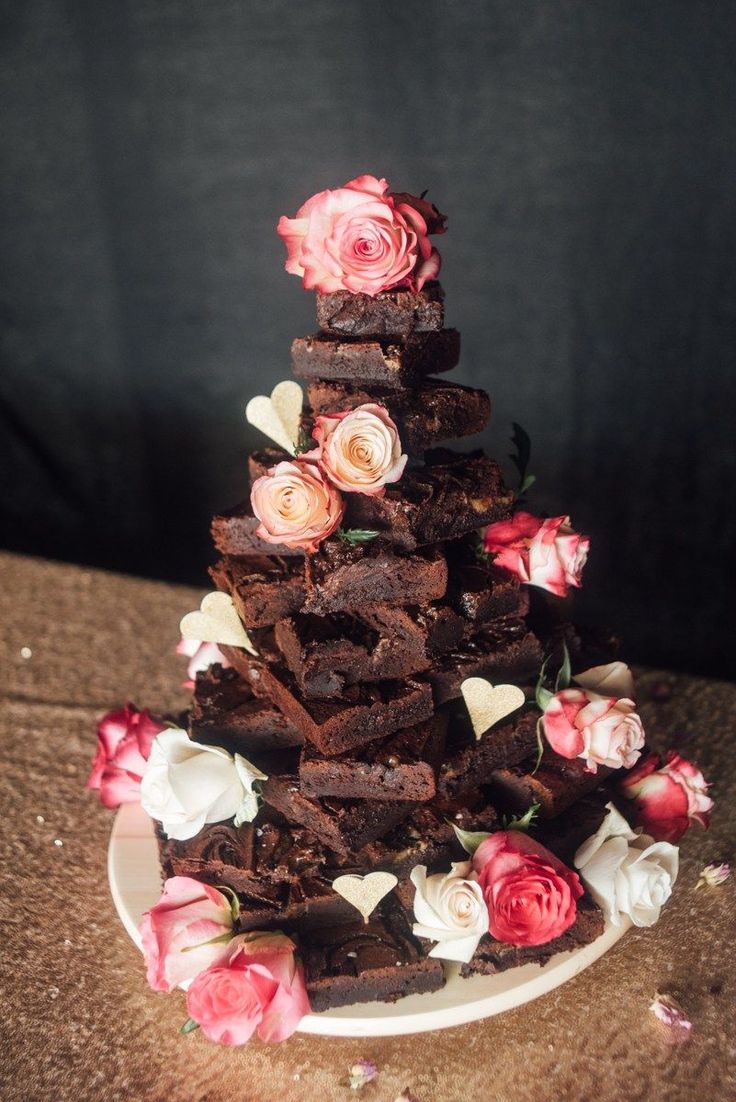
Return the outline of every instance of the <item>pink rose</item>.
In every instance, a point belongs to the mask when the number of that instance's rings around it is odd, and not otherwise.
[[[229,945],[227,960],[199,974],[187,991],[187,1009],[191,1018],[197,1022],[208,1039],[227,1045],[245,1044],[256,1031],[263,1041],[281,1041],[291,1035],[310,1008],[302,971],[293,958],[294,944],[281,933],[239,935]]]
[[[97,727],[98,747],[86,788],[100,791],[100,800],[105,807],[112,809],[124,803],[137,802],[139,798],[140,784],[155,736],[165,729],[165,725],[154,720],[146,709],[139,711],[129,702],[124,708],[108,713],[102,717]]]
[[[707,794],[708,785],[701,771],[690,762],[670,750],[663,765],[658,755],[649,753],[621,782],[621,790],[624,796],[635,801],[637,825],[658,841],[677,842],[692,822],[697,821],[705,830],[709,825],[713,801]]]
[[[508,521],[501,521],[487,527],[484,536],[484,548],[487,553],[495,555],[494,564],[507,570],[516,576],[524,583],[540,587],[560,597],[567,596],[570,586],[580,588],[582,571],[589,552],[589,538],[576,533],[570,526],[570,517],[564,516],[543,520],[520,510]]]
[[[429,242],[428,233],[444,228],[444,218],[433,206],[413,197],[390,195],[386,180],[364,175],[346,183],[343,188],[323,191],[313,196],[299,209],[295,218],[281,217],[277,229],[287,248],[286,271],[302,277],[304,287],[325,293],[340,290],[375,295],[386,289],[402,286],[420,290],[426,281],[437,277],[441,258]],[[431,231],[425,214],[431,218]]]
[[[267,542],[302,548],[310,553],[316,551],[319,543],[335,531],[342,519],[345,508],[341,494],[325,477],[317,465],[299,460],[281,462],[253,483],[251,494],[252,510],[261,523],[257,529],[257,536]]]
[[[185,656],[190,659],[187,666],[187,678],[182,687],[190,689],[194,688],[197,673],[207,670],[211,665],[218,663],[224,668],[228,668],[230,664],[214,642],[206,642],[182,637],[176,648],[176,654]]]
[[[599,764],[614,769],[633,766],[640,756],[640,751],[644,744],[643,726],[631,699],[604,697],[583,689],[567,688],[555,694],[545,709],[542,719],[546,738],[553,750],[564,758],[584,757],[588,771],[595,773]]]
[[[401,478],[408,456],[402,453],[398,431],[384,406],[371,403],[346,412],[317,416],[312,434],[320,448],[319,465],[333,484],[343,491],[363,493],[369,496],[383,495],[385,484],[397,482]]]
[[[158,903],[143,915],[139,928],[142,939],[148,982],[153,990],[168,991],[193,978],[202,971],[227,956],[228,944],[233,936],[233,916],[231,903],[223,893],[212,887],[187,877],[176,876],[165,881],[163,893]]]
[[[520,946],[531,946],[544,944],[558,937],[574,923],[577,910],[576,901],[584,893],[579,877],[550,852],[522,831],[510,830],[492,833],[476,850],[472,862],[477,879],[482,889],[489,915],[489,933],[499,941]]]

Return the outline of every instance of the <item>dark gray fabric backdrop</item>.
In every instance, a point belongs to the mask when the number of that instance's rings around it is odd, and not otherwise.
[[[166,577],[205,580],[208,515],[244,493],[246,451],[258,441],[242,419],[245,400],[288,374],[288,341],[313,329],[313,301],[284,270],[274,223],[311,193],[365,171],[386,175],[396,188],[429,191],[451,218],[442,246],[449,321],[464,332],[460,380],[487,387],[496,406],[485,446],[505,458],[511,419],[520,420],[533,437],[538,509],[567,512],[594,539],[581,611],[621,627],[633,657],[731,675],[736,304],[736,8],[732,2],[552,0],[403,0],[190,0],[7,0],[2,5],[0,232],[2,546]]]

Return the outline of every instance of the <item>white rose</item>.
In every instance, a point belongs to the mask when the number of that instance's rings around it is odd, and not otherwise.
[[[488,932],[489,918],[481,887],[476,881],[467,879],[471,869],[471,862],[452,863],[450,873],[427,876],[426,866],[416,866],[409,875],[415,887],[414,914],[417,921],[413,926],[414,935],[438,942],[429,952],[428,956],[467,963],[471,959],[481,937]]]
[[[607,815],[597,832],[583,843],[575,855],[574,863],[594,900],[599,904],[608,920],[615,925],[620,925],[620,914],[627,915],[638,928],[652,926],[658,921],[661,909],[669,898],[678,873],[679,852],[677,847],[667,842],[655,842],[646,834],[635,834],[613,804],[609,802]]]
[[[184,841],[195,836],[206,823],[219,822],[234,818],[235,826],[254,819],[258,810],[258,798],[253,789],[253,781],[266,780],[266,776],[239,754],[233,756],[221,748],[195,743],[180,729],[166,729],[155,738],[141,785],[141,804],[151,817],[161,822],[167,837]]]

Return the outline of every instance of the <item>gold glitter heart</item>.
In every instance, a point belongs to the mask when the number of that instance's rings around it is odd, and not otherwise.
[[[299,433],[303,403],[303,393],[299,384],[291,380],[285,380],[276,385],[269,396],[261,395],[253,397],[248,403],[246,409],[246,420],[290,454],[295,454]]]
[[[488,730],[504,718],[525,704],[525,693],[515,685],[504,685],[494,686],[484,678],[472,677],[462,681],[461,689],[477,741]]]
[[[378,903],[399,883],[395,875],[385,872],[374,872],[364,876],[349,874],[343,875],[335,879],[332,884],[333,889],[360,912],[363,917],[365,924]]]
[[[231,598],[228,594],[217,591],[208,594],[203,598],[199,610],[190,612],[183,617],[180,623],[181,634],[184,638],[244,648],[254,656],[258,653],[251,642],[240,620]]]

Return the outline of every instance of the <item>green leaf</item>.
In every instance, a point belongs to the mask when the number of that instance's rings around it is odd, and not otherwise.
[[[563,641],[563,661],[556,678],[555,685],[555,692],[559,692],[561,689],[565,689],[569,686],[571,678],[571,665],[569,651],[566,642]]]
[[[490,832],[472,832],[463,830],[449,820],[446,821],[451,825],[459,842],[465,851],[472,857],[482,842],[490,836]]]
[[[473,547],[474,553],[477,560],[484,564],[492,563],[493,555],[485,550],[484,545],[484,530],[477,532]]]
[[[298,439],[294,447],[294,455],[297,456],[309,451],[315,446],[315,442],[304,427],[300,427]]]
[[[546,711],[549,704],[553,698],[554,694],[538,683],[535,690],[535,697],[537,705],[542,711]]]
[[[527,832],[533,824],[541,805],[536,803],[529,806],[523,816],[510,818],[508,821],[504,820],[504,829],[513,829]]]
[[[518,496],[521,497],[526,493],[537,480],[536,476],[532,474],[528,474],[522,479],[518,492]]]
[[[185,1022],[180,1028],[180,1033],[185,1035],[199,1028],[199,1024],[191,1018],[188,1018]]]
[[[538,770],[540,766],[544,752],[543,725],[543,720],[540,716],[536,726],[536,735],[538,751],[535,766],[531,773],[532,777]]]
[[[351,546],[367,543],[378,537],[380,533],[376,530],[358,529],[348,529],[338,528],[337,534],[341,541]]]
[[[527,492],[536,481],[536,476],[527,473],[531,452],[531,440],[526,431],[517,422],[512,422],[513,432],[511,440],[517,451],[508,456],[519,473],[519,485],[517,493],[520,499]]]

